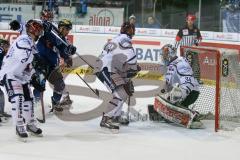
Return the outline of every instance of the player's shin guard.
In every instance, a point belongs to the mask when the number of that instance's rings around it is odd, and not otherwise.
[[[129,124],[129,120],[127,118],[121,117],[122,110],[123,104],[127,99],[128,96],[126,92],[122,86],[118,87],[113,93],[113,97],[112,100],[109,101],[108,108],[109,112],[105,114],[109,117],[111,117],[113,122],[124,125],[128,125]]]
[[[27,138],[28,136],[26,129],[26,126],[24,122],[23,116],[22,112],[23,114],[23,102],[24,100],[23,95],[20,95],[16,96],[11,99],[12,109],[12,115],[13,123],[16,127],[16,135],[20,138]]]
[[[12,114],[13,124],[15,125],[24,123],[23,122],[23,103],[24,99],[23,95],[20,95],[16,96],[11,99],[12,109]]]

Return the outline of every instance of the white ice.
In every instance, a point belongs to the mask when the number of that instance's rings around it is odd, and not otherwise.
[[[75,122],[63,121],[59,119],[54,115],[47,115],[47,123],[38,125],[43,129],[44,138],[30,137],[26,144],[17,140],[14,128],[10,122],[0,125],[0,160],[85,160],[83,159],[92,160],[108,159],[121,160],[129,159],[140,160],[152,159],[181,160],[240,160],[239,152],[240,144],[240,130],[214,132],[214,121],[203,121],[207,129],[192,130],[164,123],[159,123],[148,121],[142,121],[130,123],[129,127],[121,127],[120,134],[111,134],[103,133],[99,126],[100,118],[90,120],[82,122]],[[90,98],[81,96],[70,96],[75,101],[71,110],[72,113],[83,113],[94,109],[92,104],[98,105],[102,101],[95,97]],[[146,108],[147,104],[153,103],[153,98],[139,98],[135,107],[137,110],[141,110],[142,113],[146,112]],[[67,84],[76,84],[85,86],[76,75],[72,75],[67,78]],[[52,92],[48,87],[44,95],[46,104],[50,103],[50,99]],[[90,83],[93,87],[107,91],[99,81],[94,83]],[[137,90],[145,90],[155,88],[146,86],[144,87],[137,87]],[[10,111],[10,103],[6,104],[7,111]]]

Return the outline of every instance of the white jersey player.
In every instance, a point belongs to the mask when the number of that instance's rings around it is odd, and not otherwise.
[[[121,33],[106,44],[98,60],[98,67],[96,68],[97,72],[96,74],[101,81],[105,84],[112,93],[113,97],[108,104],[108,111],[103,114],[102,120],[100,124],[101,127],[115,130],[119,130],[119,126],[114,123],[115,118],[120,117],[122,108],[124,102],[126,101],[129,96],[131,96],[134,90],[133,85],[131,79],[133,77],[137,74],[139,68],[137,65],[137,57],[132,46],[132,41],[131,39],[135,32],[135,28],[134,25],[128,22],[124,22],[121,27]]]
[[[192,69],[187,60],[183,57],[177,57],[174,49],[172,45],[168,44],[161,49],[162,57],[163,62],[167,65],[167,72],[165,75],[165,80],[166,84],[165,85],[164,90],[170,93],[170,99],[171,103],[177,103],[185,107],[187,107],[193,103],[195,102],[198,97],[199,93],[199,84],[197,80],[193,77],[193,73]]]
[[[12,112],[13,122],[16,127],[16,132],[19,137],[24,138],[28,137],[27,131],[36,135],[41,135],[42,131],[40,128],[37,128],[34,122],[33,100],[29,82],[34,71],[31,65],[33,59],[33,55],[36,51],[35,43],[42,34],[43,30],[42,24],[34,20],[29,20],[26,24],[26,34],[20,35],[13,43],[10,47],[7,54],[4,58],[2,68],[0,72],[0,79],[3,83],[8,94],[9,100],[12,105]]]
[[[201,128],[203,124],[200,122],[199,115],[197,112],[187,108],[196,101],[200,93],[199,90],[199,84],[197,80],[193,76],[193,72],[191,67],[187,60],[183,57],[178,57],[175,50],[172,45],[168,44],[163,46],[161,50],[161,54],[162,60],[167,66],[167,72],[165,75],[165,85],[161,91],[162,93],[166,93],[165,98],[162,96],[156,96],[154,106],[155,111],[149,108],[149,112],[150,116],[157,112],[166,120],[180,125],[189,128]],[[153,111],[151,114],[150,111]]]

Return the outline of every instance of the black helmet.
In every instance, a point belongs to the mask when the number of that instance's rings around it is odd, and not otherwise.
[[[134,34],[135,36],[135,25],[130,23],[131,22],[126,21],[128,22],[124,22],[121,27],[120,33],[123,34],[127,34],[131,39]]]
[[[10,45],[8,40],[2,39],[0,37],[0,47],[9,46]]]
[[[72,29],[72,22],[71,21],[67,19],[62,19],[64,20],[59,21],[58,26],[58,28],[63,27],[61,26],[65,27],[70,30]]]

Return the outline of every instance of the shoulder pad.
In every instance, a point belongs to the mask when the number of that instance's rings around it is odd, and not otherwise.
[[[21,35],[18,40],[17,42],[16,40],[16,44],[17,48],[22,49],[27,49],[31,50],[32,46],[33,46],[33,42],[32,41],[28,35]]]
[[[125,49],[129,48],[132,48],[132,44],[131,39],[130,39],[126,37],[127,38],[124,38],[120,39],[119,45],[123,48],[127,48]]]

